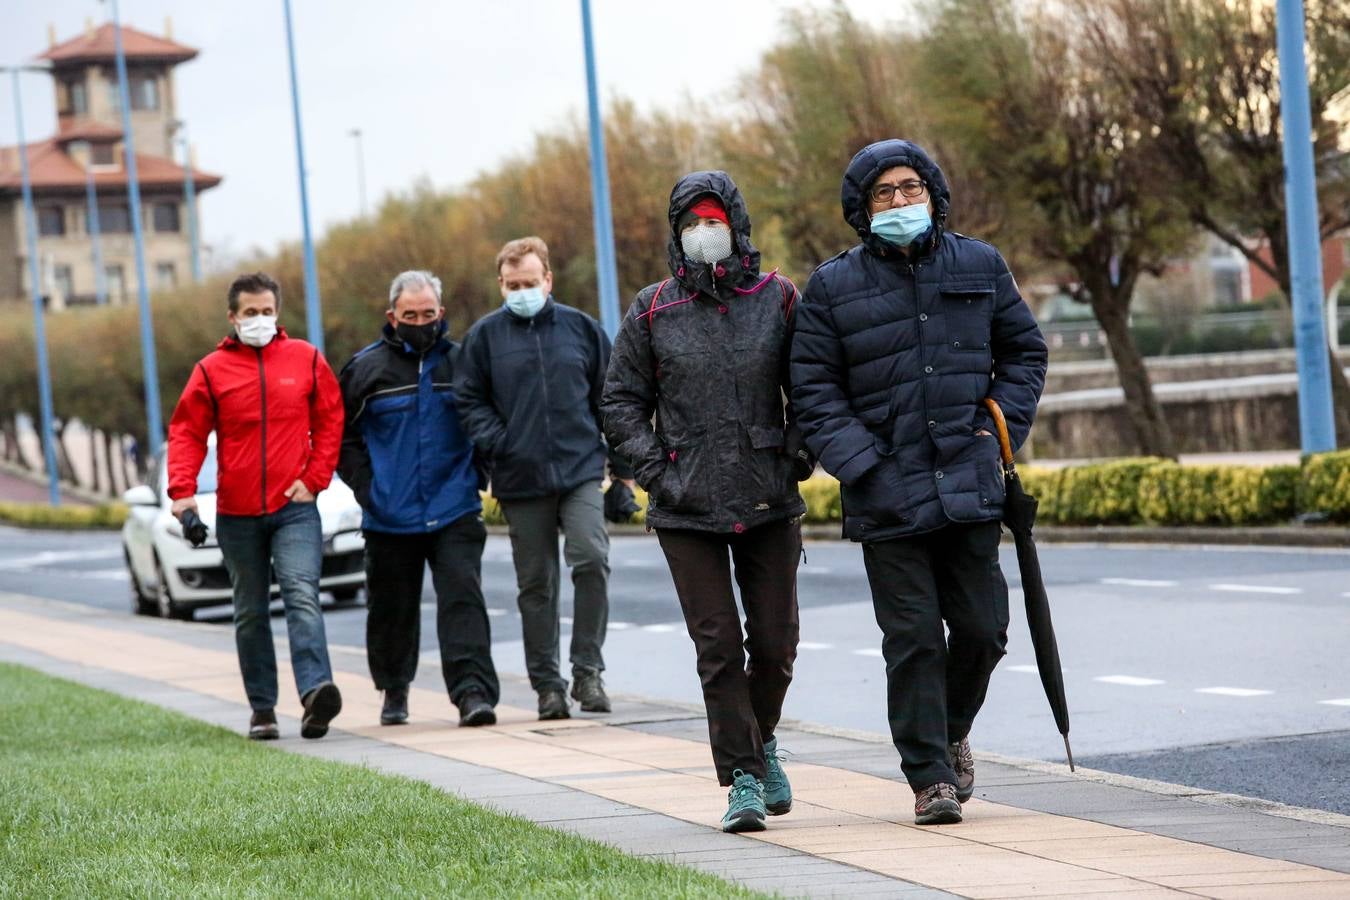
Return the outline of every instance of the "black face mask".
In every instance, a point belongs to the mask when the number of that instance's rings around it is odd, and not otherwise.
[[[423,355],[435,346],[439,338],[442,325],[441,320],[421,325],[415,325],[403,322],[397,323],[395,330],[397,337],[419,355]]]

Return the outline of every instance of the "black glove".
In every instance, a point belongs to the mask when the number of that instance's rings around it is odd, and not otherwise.
[[[202,521],[194,509],[189,508],[184,510],[180,518],[184,535],[193,547],[201,547],[207,539],[208,533],[208,528]]]
[[[614,480],[604,495],[604,516],[608,521],[616,523],[626,523],[641,509],[636,502],[632,490],[622,481]]]

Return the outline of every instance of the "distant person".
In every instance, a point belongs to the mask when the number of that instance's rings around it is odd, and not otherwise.
[[[800,310],[792,350],[792,398],[806,442],[841,483],[845,534],[861,543],[887,668],[889,725],[905,776],[916,795],[917,824],[956,823],[974,789],[974,764],[968,736],[996,664],[1005,653],[1009,595],[998,557],[1004,489],[999,443],[982,400],[993,396],[1006,416],[1015,447],[1028,436],[1043,386],[1047,361],[1046,343],[1005,262],[994,246],[945,229],[951,194],[942,171],[920,147],[905,140],[884,140],[861,149],[846,169],[842,190],[843,215],[862,243],[822,264],[809,279]]]
[[[301,736],[323,738],[343,703],[333,680],[319,598],[323,535],[315,497],[329,486],[339,454],[343,423],[342,394],[328,363],[312,344],[288,337],[277,321],[281,298],[279,284],[261,272],[237,277],[228,289],[228,318],[233,332],[195,366],[170,421],[168,448],[168,492],[175,518],[196,507],[197,479],[213,429],[217,436],[216,536],[232,583],[237,648],[245,689],[253,711],[248,737],[258,740],[277,739],[277,671],[269,608],[273,573],[285,608],[291,662],[303,709]]]
[[[517,580],[527,671],[537,697],[540,720],[568,718],[567,682],[560,673],[559,563],[558,532],[563,532],[565,560],[572,570],[574,607],[570,655],[572,671],[571,695],[585,712],[609,712],[612,706],[602,684],[603,647],[608,621],[609,540],[604,518],[601,489],[608,452],[602,435],[599,402],[611,348],[608,337],[592,317],[553,298],[548,246],[536,236],[507,242],[496,259],[503,306],[478,321],[467,334],[455,381],[462,419],[478,449],[490,465],[492,494],[500,503],[508,523]],[[621,459],[609,456],[611,472],[617,479],[632,479]]]
[[[785,277],[759,272],[760,254],[750,242],[751,221],[739,190],[725,172],[695,172],[675,185],[668,206],[670,277],[640,291],[624,319],[616,343],[602,402],[610,445],[632,463],[650,501],[646,522],[656,529],[695,648],[719,784],[730,789],[724,831],[763,830],[766,814],[784,814],[792,808],[791,787],[780,763],[775,732],[796,658],[799,627],[796,580],[801,545],[800,518],[806,509],[795,484],[814,469],[784,398],[798,289]],[[733,589],[733,566],[746,616],[744,632]]]
[[[376,688],[384,693],[380,722],[388,726],[408,721],[408,691],[419,660],[423,571],[429,563],[437,602],[436,624],[444,680],[452,703],[459,708],[461,726],[494,725],[500,686],[491,657],[490,628],[481,586],[481,561],[486,539],[473,446],[462,427],[452,381],[460,347],[449,338],[439,279],[426,271],[405,271],[392,280],[381,338],[358,352],[339,374],[347,417],[338,469],[363,508],[368,606],[366,645],[369,666]]]

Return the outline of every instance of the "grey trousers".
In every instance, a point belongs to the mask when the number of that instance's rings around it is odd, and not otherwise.
[[[559,620],[560,571],[558,545],[559,528],[564,538],[563,557],[570,568],[575,595],[570,660],[574,674],[579,669],[603,670],[602,648],[608,623],[609,538],[604,521],[600,481],[591,481],[561,495],[521,500],[501,500],[501,506],[508,523],[516,574],[527,670],[534,691],[550,689],[567,690],[568,683],[561,676],[559,660],[560,625]]]

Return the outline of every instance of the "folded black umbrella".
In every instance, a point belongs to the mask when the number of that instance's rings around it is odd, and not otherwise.
[[[184,535],[193,547],[201,547],[207,539],[208,533],[208,528],[202,521],[194,509],[189,508],[184,511],[180,518]]]
[[[616,523],[627,523],[640,510],[640,506],[636,503],[632,490],[622,481],[614,480],[604,495],[604,516],[608,521]]]
[[[1013,534],[1021,577],[1026,613],[1040,678],[1059,731],[1063,737],[1069,766],[1075,770],[1069,739],[1069,718],[1060,659],[1046,590],[1033,534],[1038,505],[1037,498],[1026,493],[1015,468],[1010,439],[1005,419],[998,404],[990,397],[983,401],[993,417],[1001,447],[1006,489],[1003,520]]]

